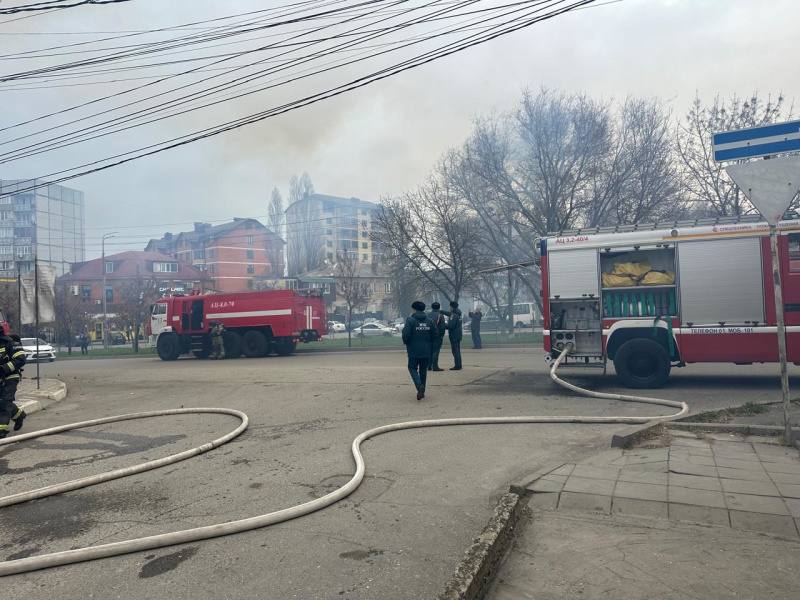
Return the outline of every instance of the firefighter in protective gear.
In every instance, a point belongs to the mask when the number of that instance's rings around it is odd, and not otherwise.
[[[9,424],[13,419],[14,423],[13,430],[20,430],[27,414],[14,403],[17,388],[21,378],[21,373],[26,361],[26,356],[21,346],[19,336],[9,337],[5,335],[0,335],[0,438],[6,437],[9,432]]]
[[[223,337],[225,330],[224,325],[218,322],[213,322],[211,332],[213,356],[214,359],[225,359],[224,341]]]

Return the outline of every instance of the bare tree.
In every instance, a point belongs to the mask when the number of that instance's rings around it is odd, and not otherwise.
[[[701,215],[738,216],[755,212],[754,208],[728,176],[723,167],[713,160],[712,134],[716,132],[762,125],[791,118],[792,107],[787,105],[783,96],[779,94],[774,100],[770,94],[765,99],[755,91],[749,98],[743,99],[735,95],[725,101],[717,95],[710,104],[705,104],[697,95],[684,121],[678,125],[676,132],[676,148],[681,163],[684,188],[696,213]]]
[[[298,275],[318,268],[323,264],[324,254],[324,247],[318,232],[321,226],[321,207],[319,202],[315,202],[310,199],[314,192],[312,180],[306,172],[301,177],[293,176],[290,181],[289,198],[289,206],[294,206],[291,219],[287,220],[286,227],[289,246],[289,275]]]
[[[268,207],[268,228],[278,237],[285,239],[285,224],[286,220],[283,199],[277,186],[272,191]],[[270,261],[270,266],[273,277],[279,277],[283,276],[283,245],[274,239],[268,239],[267,244],[268,257]]]
[[[54,323],[57,340],[67,346],[68,354],[71,354],[75,336],[87,330],[89,319],[85,305],[81,303],[80,298],[72,293],[66,285],[56,285],[54,299],[54,306],[56,318]]]
[[[142,326],[149,312],[149,306],[159,298],[158,282],[154,277],[147,278],[137,271],[137,276],[123,284],[120,290],[120,301],[115,306],[119,321],[132,332],[133,351],[139,353],[139,336],[142,330]]]
[[[348,348],[352,346],[352,318],[354,310],[367,304],[371,296],[369,286],[360,275],[360,265],[357,253],[338,252],[335,270],[337,293],[343,298],[347,307]]]
[[[400,199],[389,200],[384,203],[377,215],[377,226],[372,238],[379,241],[399,258],[405,259],[408,265],[431,287],[448,299],[457,300],[466,285],[472,281],[484,263],[478,238],[478,222],[450,183],[446,171],[448,167],[443,161],[427,182]]]

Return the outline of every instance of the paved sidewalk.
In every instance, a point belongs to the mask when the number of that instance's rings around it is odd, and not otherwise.
[[[533,517],[522,523],[517,538],[487,597],[496,600],[576,598],[754,598],[796,598],[800,596],[796,577],[800,569],[800,451],[776,444],[777,438],[749,437],[727,434],[700,434],[670,429],[666,434],[647,443],[647,447],[628,450],[610,449],[578,464],[566,464],[549,472],[528,485]]]
[[[800,538],[800,451],[775,444],[770,438],[744,438],[729,434],[697,435],[689,432],[670,430],[670,447],[608,450],[583,463],[564,465],[531,484],[533,506],[560,510],[575,510],[659,518],[757,531],[795,539]]]
[[[29,415],[43,410],[52,404],[63,400],[67,395],[67,386],[63,381],[56,379],[42,379],[39,388],[36,387],[36,381],[29,379],[23,379],[21,384],[17,392],[17,399],[16,404],[25,411]]]

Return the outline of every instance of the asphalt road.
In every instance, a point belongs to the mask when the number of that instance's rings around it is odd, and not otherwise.
[[[657,407],[580,398],[559,390],[548,380],[539,349],[510,348],[465,353],[465,371],[432,373],[426,400],[416,402],[401,351],[345,352],[218,362],[188,359],[166,364],[156,359],[104,359],[42,365],[43,375],[64,378],[71,392],[65,401],[29,419],[25,431],[102,416],[180,406],[230,406],[244,411],[251,417],[251,428],[231,444],[176,465],[79,491],[3,509],[0,524],[0,559],[4,560],[232,520],[288,507],[325,493],[349,479],[353,468],[349,442],[364,429],[401,420],[459,416],[563,414],[610,415],[657,414]],[[194,599],[435,598],[468,545],[482,528],[509,482],[556,460],[576,461],[607,445],[616,426],[560,425],[510,425],[429,429],[387,434],[364,444],[368,475],[362,487],[347,499],[319,513],[265,529],[214,540],[11,577],[1,582],[5,596],[32,600],[57,598]],[[0,450],[0,494],[4,495],[170,454],[203,443],[236,426],[233,418],[209,415],[160,418],[120,423],[13,445]],[[775,366],[738,367],[718,365],[675,370],[670,386],[659,395],[688,401],[695,411],[780,398]],[[613,378],[579,372],[569,378],[597,389],[614,389]]]

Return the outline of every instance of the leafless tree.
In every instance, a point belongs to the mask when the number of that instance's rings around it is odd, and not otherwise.
[[[696,213],[700,215],[739,216],[755,212],[754,208],[728,176],[723,166],[713,161],[712,133],[716,132],[762,125],[791,118],[792,110],[782,95],[762,97],[756,92],[744,99],[734,95],[726,100],[717,95],[709,105],[696,96],[683,122],[678,125],[676,133],[676,148],[681,164],[684,188]]]
[[[400,259],[404,259],[407,263],[429,287],[436,290],[449,300],[457,300],[465,286],[472,281],[483,265],[480,245],[478,239],[478,222],[450,182],[447,173],[448,167],[443,161],[427,182],[398,199],[386,200],[377,215],[377,227],[372,237],[383,244]]]
[[[324,254],[324,248],[319,235],[321,224],[321,204],[309,200],[315,191],[311,179],[306,172],[301,177],[293,176],[290,182],[289,197],[289,207],[294,206],[291,217],[287,219],[286,227],[289,246],[289,274],[293,276],[317,269],[323,264]]]
[[[72,293],[68,286],[57,285],[55,289],[54,304],[56,319],[54,324],[56,337],[59,342],[66,344],[69,354],[71,354],[75,336],[85,331],[88,327],[90,320],[86,309],[86,305],[82,303],[80,298]]]
[[[138,272],[136,277],[124,283],[120,290],[120,301],[113,307],[118,316],[118,320],[125,328],[130,330],[133,338],[133,351],[139,353],[139,336],[142,330],[142,326],[149,312],[149,307],[159,298],[158,281],[153,277],[148,278]]]
[[[360,276],[361,264],[358,260],[358,253],[338,252],[335,271],[337,294],[343,298],[347,307],[348,348],[352,346],[352,318],[354,310],[367,304],[371,296],[369,284]]]
[[[285,224],[286,220],[283,199],[277,186],[272,191],[268,207],[268,228],[278,237],[285,239]],[[284,250],[283,245],[276,240],[272,239],[268,239],[267,244],[268,257],[270,261],[270,266],[273,277],[279,277],[283,276],[283,254]]]

